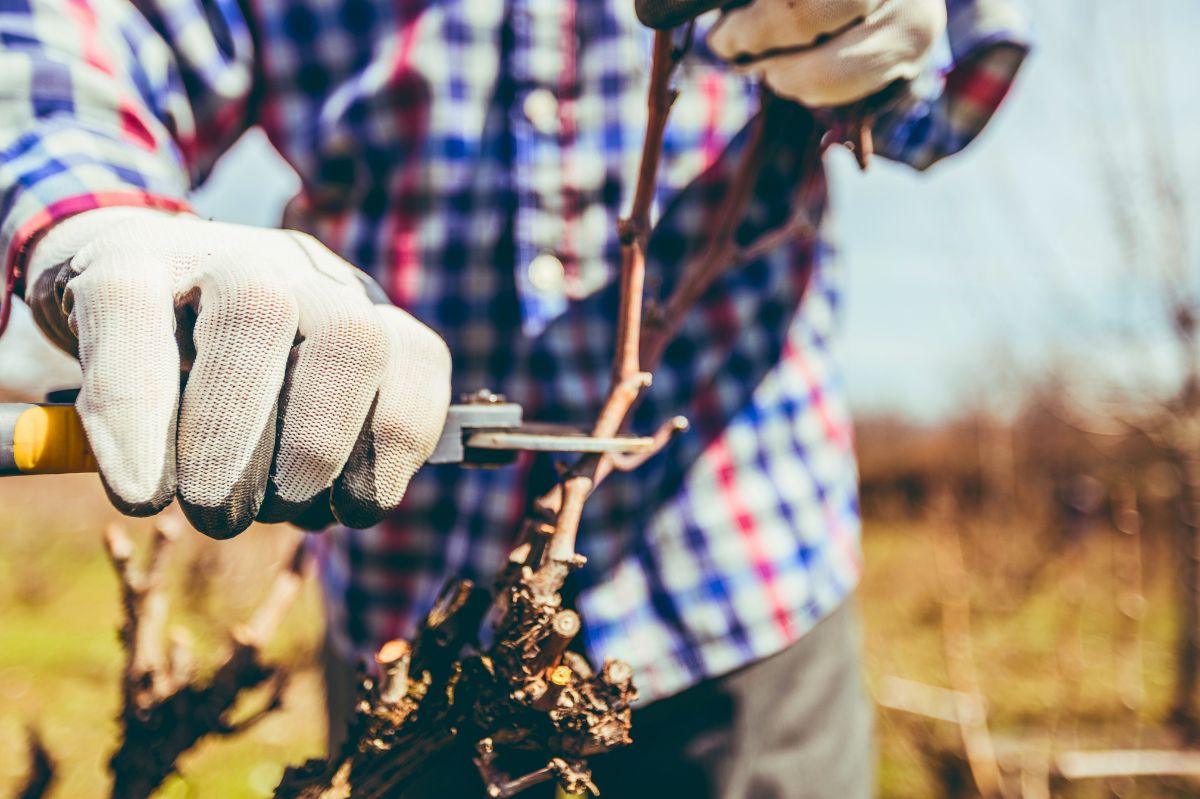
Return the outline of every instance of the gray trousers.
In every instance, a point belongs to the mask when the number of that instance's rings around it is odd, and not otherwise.
[[[860,671],[860,639],[855,602],[849,601],[787,650],[634,711],[633,745],[589,760],[602,796],[618,799],[685,797],[692,799],[865,799],[874,795],[874,754],[872,742],[872,712]],[[327,646],[325,661],[332,738],[340,740],[352,703],[353,666],[331,654]],[[483,797],[483,790],[471,768],[458,764],[451,768],[431,769],[431,778],[403,794],[407,797]],[[534,790],[524,794],[531,798],[551,795]]]

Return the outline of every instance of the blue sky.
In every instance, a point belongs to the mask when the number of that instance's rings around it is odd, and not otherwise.
[[[1148,152],[1155,150],[1137,137],[1148,115],[1156,118],[1180,184],[1190,230],[1200,230],[1200,86],[1200,58],[1193,38],[1200,29],[1200,4],[1186,0],[1044,0],[1032,8],[1038,45],[1001,115],[972,148],[923,175],[882,163],[861,176],[846,157],[832,162],[842,252],[850,275],[845,361],[852,398],[857,409],[889,409],[927,420],[941,416],[982,395],[1002,394],[1012,380],[1042,371],[1063,358],[1095,363],[1105,379],[1119,370],[1126,381],[1166,380],[1162,332],[1155,324],[1154,294],[1143,296],[1158,267],[1152,245],[1121,257],[1101,164],[1113,165],[1142,226],[1154,224],[1143,190]],[[1200,271],[1193,239],[1190,264],[1194,274]]]

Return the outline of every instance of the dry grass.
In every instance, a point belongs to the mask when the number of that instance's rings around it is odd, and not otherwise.
[[[1120,748],[1133,745],[1174,746],[1160,727],[1166,714],[1173,671],[1174,587],[1167,548],[1160,547],[1148,556],[1146,603],[1141,634],[1143,702],[1136,712],[1123,705],[1116,690],[1120,615],[1116,603],[1119,592],[1113,569],[1115,533],[1101,528],[1087,541],[1077,576],[1066,558],[1053,553],[1034,536],[1011,525],[975,525],[963,535],[971,587],[974,654],[991,727],[999,752],[1050,748]],[[921,524],[876,524],[870,525],[866,539],[867,573],[860,594],[866,630],[866,671],[874,691],[889,674],[948,688],[942,652],[940,594],[929,532]],[[952,724],[920,720],[896,711],[880,711],[878,718],[882,795],[889,798],[944,796],[933,770],[939,765],[929,755],[929,749],[956,748],[958,734]],[[1060,789],[1061,796],[1197,796],[1200,786],[1148,779],[1122,786],[1096,783]],[[1075,576],[1082,577],[1076,616],[1067,592]]]
[[[36,725],[60,765],[55,797],[97,797],[106,791],[105,764],[114,740],[120,654],[114,632],[119,619],[116,586],[103,555],[99,530],[114,517],[94,476],[61,478],[23,478],[0,481],[0,751],[0,796],[10,795],[21,777],[25,756],[25,726]],[[1085,546],[1079,625],[1070,622],[1063,591],[1068,566],[1031,524],[974,524],[963,534],[972,591],[975,654],[993,728],[1002,746],[1043,744],[1050,725],[1057,719],[1059,745],[1128,744],[1133,724],[1117,697],[1114,646],[1118,624],[1111,530],[1099,530]],[[312,585],[270,651],[299,671],[283,710],[243,737],[206,744],[182,763],[181,776],[163,787],[162,797],[267,797],[285,764],[313,755],[323,747],[324,724],[319,678],[313,668],[321,627],[316,593]],[[888,674],[945,686],[938,585],[928,532],[921,523],[869,523],[865,543],[868,568],[860,596],[866,631],[866,670],[873,689]],[[270,528],[256,528],[232,542],[215,542],[189,535],[175,558],[176,618],[196,636],[198,661],[213,660],[224,629],[251,609],[278,555],[278,538]],[[954,745],[954,729],[943,722],[917,722],[894,712],[881,712],[878,720],[882,796],[900,799],[942,796],[927,750]],[[1147,608],[1143,631],[1145,701],[1139,713],[1150,743],[1165,712],[1172,670],[1173,583],[1169,552],[1162,545],[1147,555]],[[1122,786],[1090,785],[1065,795],[1078,796],[1195,796],[1200,787],[1152,781]],[[1078,677],[1065,685],[1061,664],[1078,636]],[[128,520],[142,540],[151,522]]]
[[[0,796],[11,795],[20,779],[25,759],[25,727],[35,725],[59,766],[54,797],[107,796],[106,762],[115,741],[121,654],[115,633],[119,618],[117,585],[103,553],[100,532],[106,522],[119,517],[109,509],[95,476],[16,478],[0,481],[0,667]],[[289,663],[298,672],[286,696],[284,709],[243,736],[206,744],[182,762],[181,775],[159,791],[164,797],[268,797],[285,764],[311,756],[323,749],[324,727],[321,684],[313,667],[321,633],[320,612],[312,585],[267,654]],[[174,618],[194,636],[199,667],[215,662],[225,628],[247,617],[280,556],[278,532],[266,527],[253,529],[232,542],[212,542],[198,535],[185,537],[173,560]],[[125,520],[139,541],[144,541],[152,523],[146,520]],[[251,696],[248,711],[262,697]]]

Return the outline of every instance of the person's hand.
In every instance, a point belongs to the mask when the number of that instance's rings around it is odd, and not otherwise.
[[[844,106],[867,98],[898,81],[911,80],[919,76],[931,47],[945,29],[947,12],[945,0],[754,0],[726,10],[710,32],[709,45],[715,54],[744,71],[756,74],[777,94],[812,108]]]
[[[163,509],[176,496],[195,527],[216,538],[235,535],[255,520],[329,519],[329,510],[349,526],[369,526],[400,502],[412,475],[433,452],[449,405],[451,360],[445,344],[434,332],[396,307],[372,304],[359,272],[307,234],[211,222],[150,210],[121,208],[89,211],[56,224],[34,245],[29,262],[26,297],[43,332],[79,357],[83,379],[77,406],[111,500],[125,514],[148,515]]]

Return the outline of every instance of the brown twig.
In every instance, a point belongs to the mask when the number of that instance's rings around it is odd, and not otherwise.
[[[765,160],[765,113],[760,113],[752,123],[753,127],[742,161],[736,170],[718,211],[714,230],[698,256],[684,265],[676,281],[676,287],[655,315],[642,349],[645,362],[657,365],[667,344],[674,338],[686,315],[717,278],[732,267],[737,253],[736,230],[742,219]]]
[[[741,265],[751,262],[772,252],[786,243],[796,241],[810,241],[816,238],[816,227],[807,214],[802,211],[791,220],[776,230],[763,234],[758,239],[733,253],[731,261],[731,265]]]
[[[689,422],[685,416],[675,416],[662,424],[653,436],[654,446],[646,452],[636,453],[614,453],[610,456],[613,468],[619,471],[628,472],[641,466],[664,448],[674,438],[689,429]]]
[[[683,54],[674,47],[671,31],[659,31],[655,35],[648,99],[648,120],[633,202],[629,215],[617,224],[621,247],[620,300],[611,387],[593,428],[593,435],[599,437],[616,435],[622,428],[628,415],[650,382],[650,372],[644,369],[642,335],[645,276],[645,249],[651,227],[650,218],[665,127],[677,93],[670,87],[670,79]],[[574,562],[576,537],[584,503],[593,489],[612,468],[611,458],[603,455],[591,455],[581,458],[564,480],[534,504],[547,516],[554,519],[555,532],[542,568],[547,586],[557,590]]]
[[[963,559],[954,497],[947,488],[935,501],[931,529],[941,598],[943,643],[947,672],[964,749],[976,787],[984,799],[998,799],[1004,795],[1004,786],[987,720],[986,708],[979,685],[971,635],[969,585]]]
[[[1127,738],[1125,744],[1135,749],[1142,745],[1142,726],[1140,715],[1144,702],[1142,634],[1141,629],[1146,606],[1142,583],[1142,516],[1138,506],[1137,489],[1131,481],[1122,481],[1113,492],[1112,501],[1113,523],[1119,534],[1114,542],[1113,565],[1117,581],[1116,602],[1120,616],[1116,647],[1117,694],[1127,714],[1122,726]]]
[[[182,525],[175,517],[166,517],[155,527],[144,571],[132,563],[136,548],[120,526],[112,525],[105,532],[105,546],[122,589],[124,619],[119,635],[126,655],[123,682],[122,739],[109,764],[114,777],[112,795],[124,799],[148,798],[176,768],[179,757],[206,736],[241,733],[281,705],[287,674],[260,661],[261,649],[270,639],[299,591],[302,563],[298,542],[285,568],[279,572],[250,622],[232,630],[227,656],[207,683],[199,683],[192,667],[190,640],[183,632],[173,632],[167,649],[166,623],[169,610],[164,577],[173,543]],[[228,717],[241,694],[268,681],[273,691],[262,709],[239,721]]]
[[[753,197],[753,188],[772,152],[766,136],[773,106],[781,101],[764,92],[763,109],[754,121],[740,163],[730,172],[733,176],[714,218],[718,221],[698,253],[681,266],[672,293],[662,302],[643,315],[641,291],[644,285],[644,250],[648,221],[650,192],[638,190],[629,218],[620,223],[622,250],[621,308],[618,327],[618,358],[614,363],[612,385],[594,435],[612,435],[620,431],[640,398],[669,343],[675,338],[688,314],[704,294],[727,272],[765,255],[788,242],[813,238],[817,229],[802,210],[783,225],[740,247],[737,242],[737,230]],[[641,464],[659,452],[672,438],[658,436],[656,448],[633,459],[610,454],[581,459],[564,482],[556,485],[534,503],[546,519],[557,519],[555,558],[563,560],[573,553],[578,521],[585,499],[614,469],[625,470],[628,463]],[[660,130],[658,114],[666,115],[675,95],[668,90],[671,64],[658,87],[652,85],[651,120],[647,135]],[[657,153],[644,151],[638,182],[654,177],[647,164],[657,164]],[[633,344],[638,343],[639,357],[631,357]],[[821,150],[815,148],[811,155],[819,159]],[[661,147],[661,131],[656,140]],[[566,493],[574,495],[566,502]]]
[[[16,795],[17,799],[40,799],[48,794],[50,787],[54,780],[55,771],[54,763],[44,745],[39,734],[31,729],[28,733],[29,768],[25,780]]]
[[[154,529],[146,568],[142,570],[131,562],[136,549],[121,526],[114,523],[107,528],[104,535],[106,551],[120,582],[124,612],[124,622],[118,634],[126,654],[124,679],[125,701],[128,706],[139,709],[150,708],[159,698],[175,690],[170,670],[164,668],[166,656],[163,647],[167,608],[163,576],[172,545],[178,536],[178,524],[174,519],[165,518]]]
[[[276,574],[265,597],[247,623],[237,627],[232,632],[233,638],[242,645],[250,647],[260,647],[269,642],[298,596],[302,587],[305,555],[303,547],[297,544],[293,549],[286,566]]]

